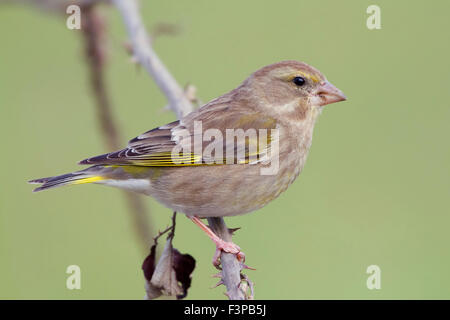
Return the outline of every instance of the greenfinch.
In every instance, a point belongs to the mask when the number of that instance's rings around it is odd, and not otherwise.
[[[204,105],[181,119],[148,131],[131,140],[125,149],[85,159],[79,164],[91,166],[83,170],[63,175],[29,181],[42,184],[34,192],[60,186],[91,183],[110,186],[142,193],[150,196],[174,211],[184,213],[202,228],[216,243],[219,249],[238,254],[240,248],[231,243],[222,243],[199,218],[235,216],[257,210],[276,198],[292,183],[303,169],[311,145],[314,126],[324,105],[346,100],[345,95],[328,81],[322,73],[305,63],[296,61],[284,61],[263,67],[252,74],[238,87]]]

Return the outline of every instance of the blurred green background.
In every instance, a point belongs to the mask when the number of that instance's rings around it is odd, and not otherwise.
[[[183,31],[178,36],[157,38],[155,48],[180,84],[192,83],[196,85],[199,97],[205,102],[234,88],[253,71],[265,65],[287,59],[302,60],[320,69],[330,81],[346,93],[348,101],[326,107],[316,127],[310,156],[302,175],[281,197],[256,213],[226,220],[230,227],[242,227],[234,239],[247,254],[247,262],[258,270],[247,272],[255,283],[256,299],[435,299],[450,298],[449,211],[450,173],[450,86],[449,1],[442,1],[242,1],[171,1],[142,1],[142,14],[148,28],[160,22],[178,24]],[[93,185],[69,187],[33,194],[26,180],[74,171],[78,160],[107,151],[99,132],[84,59],[80,31],[66,29],[65,18],[24,6],[2,5],[0,9],[0,131],[2,139],[0,210],[0,299],[141,299],[144,295],[144,282],[140,267],[146,253],[137,241],[124,200],[119,190]],[[161,111],[167,101],[145,71],[134,66],[122,46],[127,36],[121,18],[115,8],[106,6],[101,11],[108,20],[108,83],[114,107],[123,135],[121,143],[147,130],[174,120],[174,114]],[[215,283],[211,261],[215,247],[196,226],[180,214],[174,246],[198,259],[188,299],[223,299],[224,288],[210,289]],[[170,223],[171,212],[147,197],[154,229],[161,229]],[[82,290],[66,290],[66,267],[73,264],[81,266]],[[377,3],[381,8],[382,30],[368,30],[366,7]],[[366,268],[374,263],[381,268],[381,290],[368,290]]]

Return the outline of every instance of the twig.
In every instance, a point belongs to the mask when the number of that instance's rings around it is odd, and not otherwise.
[[[131,43],[133,52],[138,62],[144,67],[160,88],[167,98],[169,102],[169,108],[176,114],[179,119],[193,110],[192,104],[186,97],[182,89],[175,80],[154,51],[151,45],[149,36],[142,21],[137,4],[135,0],[112,0],[120,12],[125,23]],[[222,252],[221,256],[223,281],[227,289],[227,295],[231,299],[245,299],[245,294],[239,289],[241,266],[234,255]],[[226,241],[231,241],[231,236],[225,223],[223,218],[209,218],[208,221],[216,234]]]
[[[142,22],[137,3],[135,0],[112,0],[122,15],[125,24],[128,32],[132,47],[134,56],[137,60],[153,78],[156,83],[167,98],[169,102],[169,106],[172,111],[176,113],[177,117],[180,118],[194,110],[192,105],[185,96],[182,89],[151,47],[150,38]]]
[[[89,67],[90,81],[97,108],[97,118],[100,124],[102,135],[104,140],[107,145],[109,150],[116,150],[120,148],[118,127],[114,119],[111,109],[111,104],[108,93],[106,88],[104,67],[106,58],[105,50],[104,46],[105,34],[104,22],[101,16],[96,12],[96,8],[91,5],[83,7],[83,20],[82,31],[84,42],[86,59]],[[124,191],[124,194],[133,220],[133,224],[143,248],[147,249],[153,234],[148,219],[147,210],[141,198],[136,194]]]
[[[104,79],[104,64],[105,60],[104,39],[104,29],[102,19],[95,11],[94,6],[101,3],[110,3],[110,0],[3,0],[2,3],[26,4],[33,5],[41,10],[59,14],[66,14],[66,10],[69,5],[78,5],[82,10],[82,20],[83,24],[82,28],[85,47],[86,57],[89,67],[91,85],[93,89],[93,93],[97,103],[98,120],[102,129],[103,137],[110,151],[120,148],[118,128],[113,117]],[[147,211],[141,198],[136,194],[128,192],[124,192],[129,210],[132,215],[134,227],[136,229],[142,244],[146,251],[153,234],[149,225]]]
[[[176,217],[177,213],[178,212],[174,211],[172,217],[172,227],[170,232],[168,236],[171,240],[172,241],[175,235],[176,221]]]
[[[172,217],[172,224],[162,231],[159,231],[157,235],[153,238],[154,244],[157,245],[158,243],[159,238],[170,231],[170,232],[167,237],[168,240],[173,241],[173,239],[175,235],[176,219],[177,212],[175,211],[174,210]]]
[[[98,14],[93,6],[86,6],[83,11],[83,24],[81,29],[83,34],[85,49],[85,55],[89,68],[92,91],[96,100],[97,112],[97,118],[100,124],[105,142],[110,150],[115,150],[120,147],[118,129],[111,111],[111,102],[106,88],[104,76],[104,67],[106,60],[105,45],[105,29],[103,17]]]

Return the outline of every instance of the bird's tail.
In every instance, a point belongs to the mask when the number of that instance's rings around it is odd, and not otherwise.
[[[70,185],[90,183],[100,181],[105,179],[104,177],[97,175],[102,168],[101,166],[95,166],[83,170],[67,174],[57,176],[31,180],[30,179],[29,183],[34,184],[42,184],[41,186],[33,190],[33,192],[36,192],[52,188],[66,185]]]

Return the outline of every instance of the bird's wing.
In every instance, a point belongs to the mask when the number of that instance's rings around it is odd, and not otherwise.
[[[149,166],[156,166],[171,165],[171,152],[177,144],[177,142],[173,140],[173,130],[177,128],[181,129],[180,121],[176,121],[148,131],[130,140],[127,147],[121,150],[85,159],[79,162],[79,164],[115,165],[126,165]]]
[[[229,110],[229,105],[222,103],[212,103],[201,108],[190,114],[181,121],[176,121],[146,132],[129,141],[128,147],[118,151],[101,155],[83,160],[79,164],[118,165],[127,165],[156,167],[167,166],[181,166],[204,165],[208,164],[253,163],[264,157],[267,153],[271,138],[270,129],[275,128],[276,124],[275,120],[254,112],[243,110]],[[234,129],[240,136],[244,133],[244,143],[234,139],[226,139],[227,129]],[[268,133],[264,135],[259,129],[269,129]],[[254,130],[256,134],[252,134],[248,129]],[[222,140],[217,139],[217,135],[222,136]],[[209,133],[209,138],[204,141]]]

